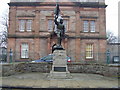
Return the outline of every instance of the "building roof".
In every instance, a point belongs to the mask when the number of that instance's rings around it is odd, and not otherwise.
[[[120,45],[120,43],[108,43],[108,45]]]
[[[105,0],[10,0],[10,2],[62,2],[60,1],[65,2],[94,2],[105,3]]]
[[[105,0],[11,0],[9,4],[9,6],[55,6],[56,5],[56,1],[58,1],[61,6],[73,6],[86,7],[101,8],[105,8],[108,6],[106,5],[105,4]]]

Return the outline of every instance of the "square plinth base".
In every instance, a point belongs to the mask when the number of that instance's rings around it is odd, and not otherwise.
[[[68,72],[67,62],[67,58],[66,51],[64,50],[55,50],[53,53],[53,61],[52,70],[51,70],[49,75],[48,76],[49,78],[54,79],[69,79],[73,77],[71,76],[69,70]]]
[[[49,79],[71,79],[73,77],[71,76],[69,71],[65,72],[60,72],[50,71],[50,74],[48,76]]]

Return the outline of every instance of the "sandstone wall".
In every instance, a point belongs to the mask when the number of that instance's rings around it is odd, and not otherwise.
[[[98,74],[106,76],[114,77],[118,77],[120,74],[120,72],[118,72],[118,69],[120,66],[114,65],[98,64],[89,64],[73,63],[68,63],[68,70],[72,73],[87,73]],[[8,76],[16,74],[25,73],[32,72],[36,72],[49,73],[51,69],[52,65],[52,63],[21,63],[17,64],[3,64],[2,67],[2,75],[4,76]]]

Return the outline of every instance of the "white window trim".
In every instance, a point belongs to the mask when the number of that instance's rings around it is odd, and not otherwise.
[[[86,53],[85,55],[86,59],[93,59],[93,53],[94,53],[93,49],[94,45],[92,44],[91,43],[92,47],[92,56],[91,57],[87,56],[86,57]],[[89,45],[91,44],[86,44]]]
[[[48,22],[47,28],[48,26],[47,30],[48,28],[48,32],[52,32],[54,28],[54,19],[48,19],[47,24]],[[51,27],[52,29],[49,28],[49,23],[50,25],[49,21],[52,21],[52,26]]]
[[[64,26],[65,24],[64,25],[65,21],[66,20],[65,32],[67,32],[68,31],[69,23],[68,19],[64,19],[63,22]]]
[[[20,21],[19,19],[19,30],[20,32],[24,32],[25,30],[25,20],[21,19]],[[21,28],[23,27],[24,29]],[[23,26],[22,25],[23,23]]]
[[[93,55],[92,57],[86,57],[86,59],[93,59]]]
[[[21,58],[25,59],[28,58],[29,58],[29,45],[27,43],[22,43],[21,46]],[[27,45],[27,47],[22,45],[26,45],[25,44]],[[27,53],[26,51],[27,49]],[[25,48],[26,48],[26,49],[25,50]]]
[[[84,20],[83,23],[83,32],[89,32],[89,21],[87,20]],[[86,21],[87,23],[84,22]],[[86,27],[86,25],[87,25],[87,26]],[[87,28],[87,29],[86,30],[86,28]]]
[[[54,18],[49,18],[48,16],[47,21],[47,28],[48,32],[53,32],[51,31],[56,30],[56,27],[54,22]],[[69,18],[64,18],[63,21],[63,25],[66,19],[67,23],[66,21],[67,26],[65,27],[65,31],[66,33],[69,29]],[[52,25],[53,29],[49,29],[49,20],[52,20],[53,22],[53,27]]]
[[[31,32],[32,31],[32,25],[33,21],[32,19],[24,19],[19,19],[19,26],[18,30],[21,32],[26,32],[24,31]],[[28,29],[28,27],[29,25],[27,24],[29,24],[28,21],[30,20],[31,22],[30,26],[31,26],[30,28],[29,26],[30,29]],[[21,21],[23,20],[24,22],[23,26],[20,25],[22,24]],[[21,29],[21,27],[25,28],[23,29]]]
[[[26,21],[26,31],[31,32],[32,30],[32,21],[33,20],[29,19],[27,20]],[[27,24],[30,24],[29,30],[28,27],[29,25]],[[29,21],[31,22],[28,22]]]
[[[96,24],[95,20],[91,20],[87,19],[89,20],[86,19],[84,20],[83,21],[83,32],[92,32],[96,32],[96,25],[95,22]],[[84,24],[85,26],[84,21],[88,21],[88,30],[85,30]],[[95,24],[94,29],[94,30],[95,31],[91,30],[91,23],[89,22],[94,21],[94,26]]]
[[[90,32],[96,32],[95,31],[96,29],[95,20],[91,20],[89,21],[90,23]],[[93,25],[92,27],[91,21],[94,21],[94,26]],[[91,29],[94,27],[94,31]]]

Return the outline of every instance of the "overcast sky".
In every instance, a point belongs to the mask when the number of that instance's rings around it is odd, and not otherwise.
[[[120,0],[105,0],[106,4],[107,5],[108,5],[106,9],[106,30],[109,31],[113,32],[115,34],[113,35],[118,35],[118,3]],[[7,4],[10,0],[0,0],[0,22],[1,20],[1,16],[5,14],[6,10],[7,12],[9,8]],[[0,24],[0,32],[2,27]]]
[[[118,3],[120,0],[106,0],[106,4],[108,5],[106,9],[106,29],[107,31],[111,31],[114,32],[115,35],[118,35]]]

